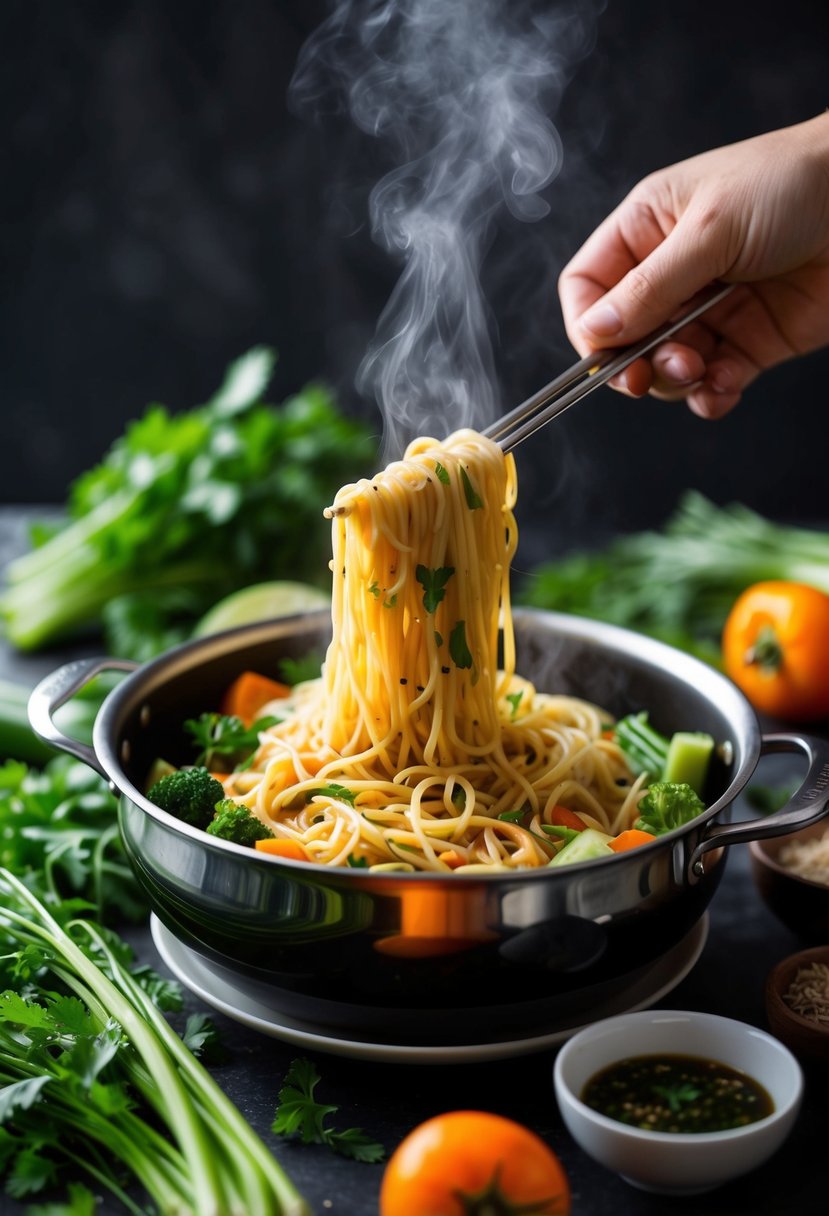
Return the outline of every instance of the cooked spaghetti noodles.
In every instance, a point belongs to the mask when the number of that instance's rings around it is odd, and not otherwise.
[[[510,868],[547,865],[561,841],[555,827],[560,806],[578,813],[585,824],[614,835],[634,819],[642,780],[634,780],[620,747],[607,735],[608,715],[583,700],[541,693],[516,673],[508,574],[518,538],[513,512],[517,489],[513,460],[483,436],[464,429],[440,443],[423,437],[410,445],[404,457],[373,477],[342,488],[329,509],[333,535],[332,639],[319,680],[298,686],[289,700],[270,707],[282,720],[264,732],[252,768],[226,778],[226,792],[251,808],[277,835],[299,842],[310,860],[328,864],[444,871],[465,867]]]

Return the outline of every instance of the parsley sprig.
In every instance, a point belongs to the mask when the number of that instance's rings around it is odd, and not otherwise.
[[[272,1128],[276,1134],[288,1137],[298,1136],[302,1143],[324,1145],[336,1153],[360,1162],[377,1163],[385,1159],[385,1148],[366,1135],[361,1128],[338,1130],[327,1125],[328,1118],[338,1112],[338,1106],[320,1103],[314,1096],[320,1077],[313,1063],[303,1057],[291,1062],[278,1096],[278,1103]]]
[[[239,768],[251,759],[259,744],[259,734],[280,720],[274,716],[263,716],[247,726],[236,716],[204,711],[198,718],[185,721],[184,726],[200,750],[193,764],[224,772]]]
[[[423,602],[425,611],[433,614],[445,596],[447,583],[456,571],[452,566],[433,568],[429,568],[422,564],[418,564],[415,571],[416,579],[424,589]]]

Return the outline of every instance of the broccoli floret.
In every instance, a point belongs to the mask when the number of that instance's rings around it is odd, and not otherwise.
[[[214,816],[205,829],[210,834],[238,844],[253,847],[257,840],[271,838],[274,834],[247,806],[237,803],[231,799],[224,799],[216,806]]]
[[[216,805],[224,798],[224,787],[203,766],[179,769],[163,777],[150,788],[147,795],[150,800],[162,809],[191,826],[205,829],[213,817]]]
[[[705,805],[688,783],[656,782],[649,787],[648,791],[639,804],[639,817],[634,826],[638,829],[650,832],[656,835],[663,834],[687,824],[704,811]]]

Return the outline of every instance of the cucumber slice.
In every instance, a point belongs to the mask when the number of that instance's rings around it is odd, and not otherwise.
[[[714,740],[709,734],[698,732],[676,732],[670,740],[663,773],[662,780],[673,783],[687,783],[698,795],[702,795],[714,746]]]
[[[613,856],[613,851],[610,847],[611,836],[591,828],[587,828],[580,832],[559,851],[549,864],[551,867],[587,861],[607,856]]]

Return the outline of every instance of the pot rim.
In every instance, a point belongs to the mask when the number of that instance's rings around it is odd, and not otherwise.
[[[324,874],[359,885],[368,877],[379,885],[392,886],[414,880],[439,885],[513,883],[516,876],[513,871],[445,875],[428,872],[369,872],[281,858],[256,851],[209,835],[180,821],[154,804],[129,779],[116,752],[116,731],[125,713],[173,675],[192,669],[201,660],[224,656],[246,647],[301,633],[318,633],[331,621],[328,609],[244,626],[183,643],[135,669],[108,694],[97,715],[93,730],[93,748],[96,757],[115,794],[127,797],[147,815],[214,852],[242,856],[255,863]],[[666,669],[681,683],[694,688],[720,707],[731,723],[738,746],[738,765],[723,793],[694,820],[635,850],[639,857],[671,846],[678,840],[708,824],[737,797],[753,773],[762,750],[759,722],[746,698],[728,678],[700,660],[665,643],[620,626],[588,618],[541,609],[515,608],[512,613],[518,636],[523,625],[540,619],[570,641],[582,640],[635,657],[651,667]],[[542,867],[520,871],[522,881],[564,881],[565,870]],[[570,865],[567,873],[595,867],[606,858]],[[620,853],[616,862],[624,862],[626,856]]]

